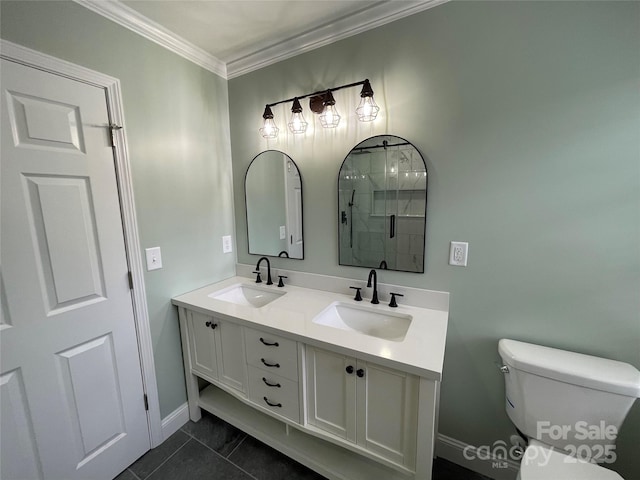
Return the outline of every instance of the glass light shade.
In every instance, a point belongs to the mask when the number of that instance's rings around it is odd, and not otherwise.
[[[366,122],[369,121],[373,121],[377,116],[379,109],[372,96],[363,96],[358,107],[356,109],[356,113],[360,121]]]
[[[259,129],[260,134],[265,138],[277,138],[279,130],[274,121],[273,118],[265,118],[263,127]]]
[[[327,128],[333,128],[337,127],[341,118],[336,109],[335,105],[327,104],[324,109],[322,113],[319,117],[322,127]]]

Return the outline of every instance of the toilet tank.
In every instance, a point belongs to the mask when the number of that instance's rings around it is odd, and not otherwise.
[[[640,397],[640,372],[633,366],[622,362],[501,338],[498,350],[506,369],[503,368],[506,388],[506,409],[509,417],[516,427],[527,436],[562,450],[574,456],[600,462],[615,457],[615,443],[619,430],[635,399]]]

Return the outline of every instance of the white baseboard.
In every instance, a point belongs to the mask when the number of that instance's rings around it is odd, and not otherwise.
[[[179,407],[162,420],[161,424],[163,437],[163,441],[170,437],[189,421],[189,416],[188,405],[186,402]]]
[[[515,480],[519,467],[519,463],[513,460],[504,460],[496,458],[487,458],[488,452],[486,451],[480,452],[478,447],[472,446],[447,436],[438,433],[436,443],[436,455],[458,465],[496,480]]]

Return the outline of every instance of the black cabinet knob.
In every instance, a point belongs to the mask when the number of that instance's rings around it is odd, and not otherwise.
[[[345,370],[346,370],[346,373],[351,374],[353,374],[354,370],[354,367],[350,365],[348,366],[347,366]]]
[[[210,327],[212,322],[208,321],[205,323],[206,327]]]
[[[360,378],[364,377],[364,375],[365,373],[363,369],[359,369],[356,371],[356,375]]]

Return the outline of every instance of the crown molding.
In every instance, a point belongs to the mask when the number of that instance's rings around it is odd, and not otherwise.
[[[224,62],[169,30],[118,1],[108,0],[72,0],[80,5],[130,30],[215,74],[227,79],[227,68]]]
[[[261,50],[246,55],[227,63],[227,77],[231,79],[292,57],[327,45],[431,8],[449,1],[450,0],[432,0],[388,1],[379,2],[370,8],[342,18],[298,36],[284,40]]]
[[[258,51],[248,51],[237,58],[226,63],[136,11],[116,0],[72,0],[78,4],[140,35],[198,65],[226,79],[231,79],[301,54],[434,7],[451,0],[417,0],[403,1],[383,0],[364,10],[351,14],[292,38],[285,39]]]

